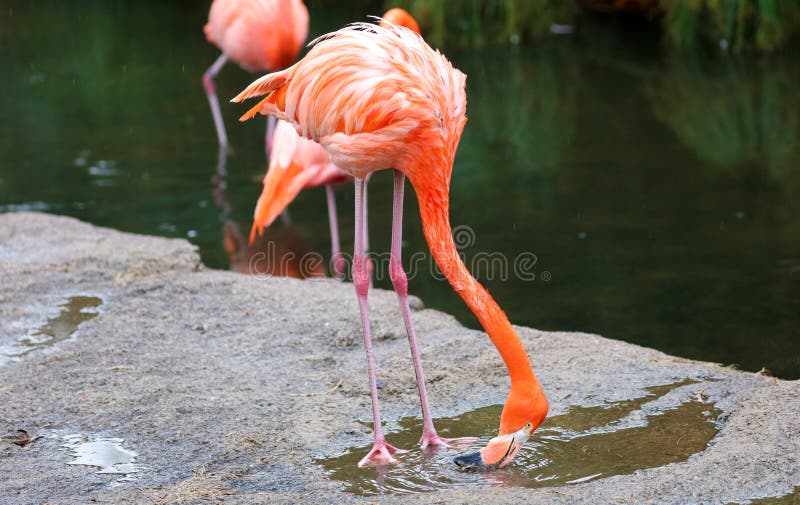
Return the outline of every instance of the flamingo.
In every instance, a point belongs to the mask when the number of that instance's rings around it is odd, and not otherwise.
[[[413,16],[405,10],[401,8],[392,8],[385,13],[381,19],[379,24],[386,27],[392,24],[407,28],[420,35],[421,35],[421,31],[417,22]]]
[[[214,84],[214,79],[229,59],[248,71],[264,71],[268,72],[285,69],[295,61],[308,34],[309,17],[308,12],[302,0],[214,0],[210,8],[208,22],[204,28],[206,38],[223,52],[202,76],[203,83],[211,109],[220,147],[227,150],[228,141]],[[271,150],[271,140],[274,128],[274,118],[269,118],[265,143],[267,151]]]
[[[288,123],[278,121],[272,140],[272,149],[268,169],[263,182],[263,189],[256,206],[253,225],[250,236],[250,245],[296,197],[302,189],[325,185],[331,240],[331,263],[334,276],[341,281],[344,277],[345,263],[340,247],[334,185],[352,180],[348,173],[340,169],[330,161],[326,151],[316,142],[302,139]],[[385,13],[381,22],[404,26],[419,34],[420,30],[416,21],[406,10],[399,8],[392,8]],[[368,249],[367,239],[368,233],[365,229],[365,250]]]
[[[408,304],[408,283],[401,261],[402,213],[404,182],[407,176],[418,197],[423,231],[432,256],[453,288],[476,316],[503,359],[510,377],[510,387],[501,415],[498,434],[479,451],[456,457],[456,464],[482,469],[507,466],[546,416],[549,405],[521,341],[508,318],[485,288],[471,275],[458,254],[449,224],[449,189],[455,154],[466,120],[465,77],[442,54],[430,48],[419,35],[404,27],[357,23],[316,39],[306,56],[290,68],[258,78],[231,101],[238,102],[251,97],[267,95],[239,119],[244,121],[259,114],[276,116],[292,124],[300,134],[323,145],[333,162],[355,179],[355,240],[352,273],[363,328],[373,415],[373,446],[358,466],[392,463],[397,449],[387,442],[381,423],[367,302],[372,265],[363,253],[365,177],[378,170],[393,169],[394,186],[390,276],[401,307],[411,349],[423,417],[422,448],[450,443],[438,435],[432,422],[418,346]]]
[[[254,214],[254,222],[250,235],[250,245],[262,234],[265,227],[269,226],[297,195],[303,189],[325,185],[328,207],[332,254],[332,265],[335,277],[341,280],[344,276],[345,262],[341,254],[334,190],[332,185],[352,179],[349,175],[332,163],[325,149],[314,141],[301,138],[290,123],[279,120],[275,128],[268,170],[264,178],[262,192],[257,202]]]

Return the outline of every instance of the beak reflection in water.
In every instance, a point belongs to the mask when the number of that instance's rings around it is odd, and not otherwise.
[[[460,467],[465,470],[476,471],[487,471],[507,466],[513,459],[524,444],[530,438],[533,425],[528,423],[519,430],[513,433],[493,438],[489,442],[484,448],[479,451],[465,454],[454,458],[454,462]]]

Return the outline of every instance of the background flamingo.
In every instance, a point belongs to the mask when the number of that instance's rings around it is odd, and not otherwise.
[[[417,22],[414,17],[405,10],[401,8],[391,8],[383,16],[379,24],[382,26],[386,27],[390,24],[392,24],[410,29],[416,33],[421,35],[421,31]]]
[[[344,276],[345,262],[341,254],[334,185],[352,180],[348,174],[331,163],[327,153],[318,143],[301,138],[290,124],[280,121],[272,137],[272,148],[268,169],[263,182],[263,189],[256,206],[253,226],[250,236],[250,245],[255,240],[296,197],[302,189],[325,185],[331,238],[331,263],[334,276],[341,280]],[[419,27],[415,19],[406,11],[400,8],[393,8],[385,13],[381,23],[387,22],[406,27],[419,34]],[[368,230],[364,229],[364,249],[368,250]]]
[[[221,148],[227,148],[228,141],[214,84],[214,78],[229,59],[248,71],[264,71],[269,72],[284,69],[295,61],[308,34],[309,14],[302,0],[214,0],[210,9],[208,21],[204,28],[206,38],[223,52],[203,75],[203,83],[210,105],[219,142]],[[269,120],[265,143],[268,151],[271,147],[271,138],[275,120]]]
[[[265,227],[269,226],[297,195],[303,189],[326,185],[332,253],[332,265],[335,277],[343,279],[345,264],[341,254],[338,232],[338,223],[333,184],[351,179],[349,175],[333,164],[324,148],[314,141],[304,139],[299,136],[292,125],[283,121],[278,121],[274,134],[273,147],[270,157],[268,169],[264,179],[262,192],[257,202],[254,215],[254,222],[250,235],[250,245],[254,242],[257,235],[261,235]]]
[[[374,171],[394,167],[394,193],[390,276],[398,296],[408,334],[423,411],[422,447],[449,443],[436,434],[430,414],[420,357],[408,306],[407,279],[401,263],[401,234],[404,179],[407,175],[419,199],[424,234],[437,265],[477,317],[501,355],[509,372],[511,385],[500,420],[499,435],[478,453],[456,458],[460,464],[482,467],[505,466],[546,416],[549,404],[534,374],[523,345],[506,316],[486,290],[473,278],[462,262],[452,238],[449,220],[449,186],[455,154],[466,120],[465,76],[409,29],[391,25],[387,28],[360,23],[319,38],[304,59],[286,70],[267,75],[255,81],[233,100],[237,102],[250,97],[268,95],[241,118],[248,119],[259,113],[274,115],[291,123],[304,135],[322,144],[334,163],[355,178],[355,233],[353,277],[362,320],[373,409],[374,445],[359,465],[393,462],[396,449],[387,443],[381,424],[367,302],[372,265],[363,254],[365,177]]]

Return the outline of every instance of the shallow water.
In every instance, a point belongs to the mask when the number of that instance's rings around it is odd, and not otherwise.
[[[467,75],[468,117],[453,174],[450,221],[464,230],[462,252],[514,323],[550,330],[582,330],[653,347],[680,356],[738,365],[753,372],[765,366],[783,378],[800,378],[800,157],[797,86],[800,76],[793,53],[759,58],[663,54],[656,35],[640,28],[583,20],[573,36],[544,40],[526,49],[445,52]],[[263,119],[240,125],[236,119],[246,107],[225,102],[254,78],[231,65],[223,69],[217,83],[234,152],[227,160],[227,176],[212,181],[217,165],[216,137],[199,76],[218,54],[202,37],[207,2],[180,4],[115,0],[76,4],[49,0],[11,1],[0,12],[0,89],[0,211],[31,209],[71,215],[126,231],[186,238],[199,246],[204,262],[213,267],[247,271],[250,255],[268,246],[250,249],[245,243],[263,172]],[[267,235],[275,240],[279,254],[316,252],[328,257],[329,241],[323,188],[303,193],[291,207],[292,226],[274,225]],[[474,327],[475,320],[446,282],[430,274],[426,255],[410,278],[410,292]],[[392,184],[390,174],[376,174],[370,185],[371,243],[374,251],[388,251]],[[368,14],[357,6],[334,7],[330,2],[311,5],[312,37]],[[409,267],[414,254],[426,252],[413,191],[407,191],[404,256]],[[337,188],[341,235],[346,252],[352,242],[352,187]],[[385,272],[378,267],[376,286],[391,287]],[[498,253],[503,266],[479,259],[489,253]]]
[[[763,498],[757,499],[750,501],[750,505],[800,505],[800,487],[795,487],[793,491],[783,496]]]
[[[416,446],[421,432],[421,419],[411,418],[400,419],[401,430],[387,434],[387,440],[401,448],[412,448],[397,456],[398,464],[375,468],[357,468],[357,462],[371,449],[369,445],[351,449],[342,456],[318,460],[332,479],[347,483],[347,491],[359,495],[423,492],[446,488],[503,485],[523,487],[541,487],[567,484],[623,474],[685,460],[691,455],[703,450],[718,431],[714,422],[720,411],[700,398],[691,398],[676,407],[660,411],[641,413],[642,406],[689,382],[684,382],[648,388],[646,396],[595,407],[573,407],[565,414],[549,417],[520,452],[510,467],[485,473],[467,472],[458,469],[452,460],[459,453],[450,449],[421,450]],[[442,418],[435,421],[439,433],[447,438],[481,434],[474,448],[483,446],[493,436],[502,408],[498,405],[479,409],[451,418]],[[623,422],[628,415],[642,414],[636,422]]]
[[[75,459],[67,464],[72,465],[80,465],[97,467],[100,474],[116,474],[125,475],[139,472],[140,468],[135,462],[138,453],[122,447],[124,440],[119,438],[97,437],[91,438],[85,435],[74,434],[62,437],[62,446],[66,448],[71,452]]]
[[[0,348],[0,357],[13,358],[18,358],[35,351],[51,347],[58,343],[71,337],[82,323],[97,317],[98,313],[95,309],[102,305],[102,299],[92,296],[73,296],[58,306],[63,308],[58,315],[50,319],[35,332],[28,336],[21,339],[14,344]]]

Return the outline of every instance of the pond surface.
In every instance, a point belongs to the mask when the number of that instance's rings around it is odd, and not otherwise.
[[[800,68],[787,55],[748,59],[663,55],[656,36],[630,25],[624,33],[595,21],[579,25],[575,36],[555,38],[521,50],[447,51],[454,64],[468,75],[468,123],[458,152],[452,185],[451,222],[464,232],[462,252],[514,323],[549,330],[582,330],[641,344],[686,357],[732,364],[754,371],[764,366],[783,378],[800,378],[800,154],[797,140],[800,133]],[[218,54],[201,35],[208,3],[106,2],[10,1],[0,13],[0,211],[37,210],[65,214],[126,231],[187,238],[198,246],[208,266],[246,271],[252,250],[245,243],[265,164],[262,150],[264,121],[235,122],[246,106],[222,105],[234,153],[227,159],[227,177],[213,179],[217,165],[216,137],[199,76]],[[291,207],[292,226],[277,223],[267,232],[279,251],[329,253],[329,241],[324,188],[304,192]],[[468,326],[477,323],[446,282],[429,273],[425,265],[410,279],[410,290],[432,307],[453,313]],[[370,185],[370,240],[373,251],[389,251],[392,177],[377,173]],[[331,7],[329,2],[311,7],[312,36],[365,17],[356,7]],[[405,258],[426,251],[412,190],[406,199]],[[254,78],[232,65],[224,68],[217,83],[221,98],[231,97]],[[341,232],[346,251],[352,240],[352,188],[337,188]],[[379,268],[377,287],[391,287]]]

